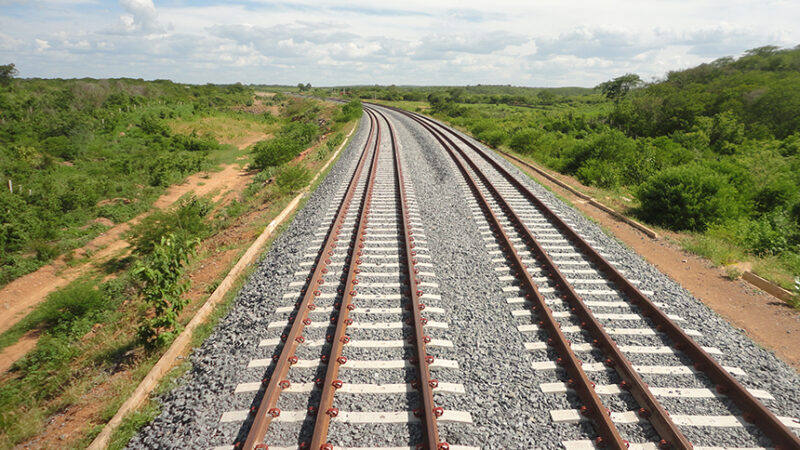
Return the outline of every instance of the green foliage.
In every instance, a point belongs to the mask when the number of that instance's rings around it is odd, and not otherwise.
[[[298,191],[308,185],[312,176],[311,172],[303,166],[299,165],[285,165],[278,173],[275,180],[276,184],[281,191],[285,193],[293,193]]]
[[[479,133],[476,137],[490,146],[496,148],[500,147],[502,145],[507,141],[508,137],[507,133],[501,129],[492,127],[483,131]]]
[[[338,122],[348,122],[360,118],[363,112],[362,104],[358,99],[350,101],[341,107],[341,113],[336,116],[335,119]]]
[[[51,258],[82,243],[100,229],[90,225],[93,218],[104,217],[120,223],[144,212],[165,187],[209,166],[209,153],[220,148],[216,141],[194,135],[172,134],[168,126],[168,120],[229,113],[231,106],[244,104],[253,91],[240,85],[217,86],[211,85],[198,86],[182,85],[163,80],[150,82],[127,79],[97,80],[66,80],[16,79],[12,89],[0,90],[0,208],[0,285],[45,264]],[[9,178],[14,186],[13,194],[6,188]]]
[[[257,169],[264,169],[271,166],[278,166],[292,160],[303,148],[303,147],[290,137],[282,137],[280,136],[267,141],[262,141],[256,144],[253,149],[253,159],[252,166]]]
[[[689,164],[682,166],[672,167],[659,172],[641,185],[637,192],[637,196],[641,203],[639,214],[644,220],[675,230],[704,230],[710,225],[735,217],[740,210],[740,202],[736,195],[736,191],[730,185],[726,177],[706,167],[696,164]]]
[[[18,73],[18,71],[13,63],[4,65],[0,65],[0,85],[5,86],[9,85]]]
[[[640,77],[635,74],[627,74],[600,84],[596,87],[609,99],[618,102],[624,98],[631,90],[641,86],[643,83]]]
[[[132,228],[128,239],[137,255],[144,256],[151,255],[161,243],[163,237],[169,235],[175,235],[182,241],[189,241],[195,239],[202,239],[208,236],[212,228],[206,219],[213,208],[212,202],[207,198],[192,195],[180,200],[177,206],[168,211],[157,211],[144,218],[141,222]]]
[[[275,138],[257,143],[253,149],[253,167],[262,170],[268,167],[281,165],[290,161],[318,138],[320,131],[319,127],[313,123],[307,123],[299,122],[291,122],[282,128]]]
[[[509,146],[516,151],[520,153],[529,153],[533,151],[539,138],[540,138],[543,133],[539,128],[522,128],[515,132],[510,139]]]
[[[338,133],[328,138],[327,143],[326,141],[326,146],[329,151],[332,151],[340,145],[344,140],[344,136],[342,133]]]
[[[184,267],[200,241],[199,239],[188,239],[176,233],[168,233],[161,237],[160,241],[147,256],[138,260],[131,274],[138,280],[144,300],[152,308],[152,317],[144,318],[139,329],[139,337],[148,348],[161,347],[171,341],[181,330],[178,320],[179,314],[189,300],[181,297],[189,288],[189,281],[180,281],[185,271]]]

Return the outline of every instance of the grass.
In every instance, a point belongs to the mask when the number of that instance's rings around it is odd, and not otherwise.
[[[192,336],[192,347],[200,346],[213,332],[219,320],[226,315],[233,306],[233,302],[244,284],[248,279],[257,266],[252,265],[240,276],[221,302],[214,309],[207,322],[197,327]],[[124,447],[139,429],[152,421],[160,412],[157,402],[149,400],[140,408],[126,417],[118,429],[114,432],[109,448],[115,449]],[[267,210],[261,215],[261,219],[253,225],[258,229],[262,229],[278,215],[288,204],[293,196],[285,194],[277,196],[270,201]],[[189,361],[182,363],[178,370],[173,369],[169,376],[160,383],[156,391],[151,395],[151,399],[167,392],[175,386],[180,376],[191,368]],[[305,196],[295,212],[277,228],[266,244],[262,257],[266,254],[273,241],[290,225],[296,214],[306,202],[309,196]],[[330,165],[310,187],[312,192],[316,189],[333,166],[334,160]],[[321,164],[317,159],[310,157],[305,160],[315,168]],[[187,312],[197,309],[204,303],[205,299],[196,303],[193,308],[187,308]],[[252,206],[261,205],[257,195],[251,198]],[[242,247],[239,257],[245,252],[249,245]],[[135,379],[142,379],[147,372],[143,372]],[[231,267],[238,261],[238,257],[230,263]],[[91,434],[92,437],[99,433],[99,428]],[[275,189],[271,184],[265,190]],[[212,284],[217,285],[221,279]],[[190,320],[187,313],[186,321]],[[110,412],[108,418],[114,415]],[[322,144],[318,148],[325,148]]]
[[[174,120],[169,123],[170,128],[174,133],[187,134],[194,132],[201,136],[212,137],[222,144],[233,145],[235,148],[256,138],[266,139],[266,137],[279,129],[280,123],[268,123],[259,116],[243,113],[235,113],[231,112],[212,116],[200,117],[193,117],[189,119],[182,119]]]

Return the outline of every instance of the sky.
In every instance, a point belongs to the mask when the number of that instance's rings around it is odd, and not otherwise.
[[[664,77],[668,71],[684,69],[768,44],[790,49],[800,44],[800,0],[537,0],[517,1],[495,0],[407,0],[400,2],[313,0],[286,1],[168,0],[0,0],[0,64],[15,63],[21,77],[95,78],[124,77],[171,80],[192,83],[241,83],[331,86],[364,84],[443,85],[503,84],[544,87],[573,86],[591,87],[625,73],[636,73],[648,81]]]

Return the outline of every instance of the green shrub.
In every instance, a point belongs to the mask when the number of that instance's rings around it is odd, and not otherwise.
[[[148,216],[132,228],[128,239],[137,254],[142,255],[151,254],[165,235],[172,234],[178,236],[185,240],[206,237],[211,230],[211,226],[205,219],[214,207],[208,198],[192,196],[181,199],[176,207],[168,211],[158,211]]]
[[[522,153],[529,153],[533,151],[536,145],[536,144],[542,133],[538,128],[524,128],[515,132],[510,139],[509,146],[516,151]]]
[[[781,177],[771,181],[764,187],[757,191],[753,198],[756,211],[765,213],[787,205],[795,198],[798,197],[798,187],[793,181],[787,177]]]
[[[347,122],[361,117],[363,113],[362,105],[360,100],[356,99],[347,103],[341,107],[341,113],[336,116],[334,120],[338,122]]]
[[[166,233],[148,255],[137,262],[131,273],[138,281],[145,301],[153,310],[153,316],[143,319],[138,331],[140,339],[149,348],[163,346],[172,340],[181,330],[178,320],[179,314],[189,301],[181,296],[189,289],[189,281],[181,281],[185,270],[185,265],[199,243],[199,239],[193,238],[189,239],[174,233]]]
[[[296,122],[292,122],[283,127],[276,137],[267,141],[262,141],[256,144],[253,149],[253,168],[262,170],[268,167],[275,166],[279,166],[290,161],[317,138],[320,130],[316,125],[308,123]]]
[[[610,189],[619,187],[622,181],[622,174],[619,166],[612,162],[596,159],[590,159],[577,172],[577,178],[584,184]]]
[[[167,124],[162,119],[151,113],[142,116],[139,126],[144,133],[151,135],[158,135],[166,137],[170,135],[170,130]]]
[[[501,129],[495,128],[491,128],[483,131],[477,135],[477,138],[488,145],[494,148],[498,148],[500,146],[505,143],[508,138],[507,133]]]
[[[762,216],[755,220],[743,220],[741,221],[744,226],[739,230],[742,232],[742,243],[749,252],[759,255],[772,255],[781,253],[789,249],[789,238],[794,234],[790,223],[784,214],[773,214],[766,216]]]
[[[267,141],[262,141],[256,144],[253,149],[253,167],[262,170],[271,166],[278,166],[292,160],[304,148],[297,141],[289,137],[277,137]]]
[[[742,206],[736,195],[736,191],[729,184],[727,178],[706,167],[696,164],[690,164],[666,169],[654,175],[641,185],[636,193],[641,205],[638,213],[645,221],[676,230],[704,230],[710,225],[734,217]]]
[[[282,192],[289,193],[296,192],[308,185],[311,178],[311,172],[305,167],[297,165],[288,165],[283,167],[277,175],[275,180],[278,187]]]
[[[318,126],[312,123],[306,123],[297,121],[295,122],[291,122],[283,127],[278,134],[278,136],[287,138],[296,141],[301,148],[304,148],[316,140],[319,135],[320,130]]]
[[[344,139],[344,135],[342,133],[338,133],[330,137],[326,143],[326,147],[330,150],[332,151],[342,143]]]

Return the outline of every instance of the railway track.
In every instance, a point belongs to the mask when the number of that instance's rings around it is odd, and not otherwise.
[[[259,314],[270,321],[253,321],[257,342],[235,387],[224,404],[250,406],[228,409],[205,422],[220,449],[393,449],[561,448],[708,449],[800,449],[797,419],[773,414],[786,409],[785,393],[759,389],[748,372],[732,364],[721,365],[726,355],[704,332],[690,328],[677,305],[644,288],[636,268],[620,261],[557,204],[533,192],[523,180],[469,138],[422,115],[367,104],[362,143],[327,205],[312,219],[316,226],[288,267],[292,274],[287,290],[261,293],[277,301],[254,303],[272,308]],[[448,192],[454,213],[416,193],[413,180],[421,181],[409,168],[434,167],[423,185],[435,191],[437,183],[452,184],[458,192]],[[452,262],[443,253],[441,221],[463,216],[473,223],[447,224],[450,229],[464,232],[448,244]],[[494,331],[470,331],[469,324],[492,325]]]
[[[504,290],[519,295],[508,297],[507,302],[522,306],[511,314],[534,321],[518,325],[519,332],[535,334],[536,339],[525,343],[526,349],[540,355],[532,367],[535,371],[561,369],[566,373],[559,381],[540,386],[544,392],[577,394],[581,405],[578,410],[551,411],[553,422],[577,422],[591,420],[598,435],[594,441],[564,441],[565,448],[694,448],[681,428],[696,427],[736,428],[752,424],[779,449],[800,448],[800,439],[787,428],[798,424],[796,419],[776,416],[755,397],[771,399],[769,392],[748,390],[737,381],[733,374],[742,372],[736,368],[723,368],[710,354],[720,352],[718,348],[701,346],[677,324],[683,318],[665,312],[636,287],[637,282],[626,277],[578,232],[499,164],[465,137],[423,116],[396,110],[410,118],[431,133],[450,155],[464,178],[465,194],[474,198],[475,212],[483,216],[487,247],[492,248],[500,281],[513,283]],[[688,410],[668,412],[656,396],[690,398],[698,396],[719,398],[723,410],[733,403],[742,415],[697,415]],[[665,375],[701,375],[713,388],[683,389],[667,385],[651,388],[642,378],[648,374]],[[600,396],[629,395],[635,400],[623,411],[611,411]],[[656,365],[634,365],[630,360],[640,354],[657,357],[663,361]],[[650,436],[656,435],[656,442],[633,442],[623,437],[643,433]],[[626,433],[623,425],[641,426],[642,430]]]
[[[270,368],[262,382],[238,387],[237,392],[256,389],[262,394],[250,411],[234,411],[223,417],[223,422],[253,417],[245,441],[235,443],[234,448],[309,448],[313,449],[395,447],[383,445],[381,429],[401,428],[399,442],[420,448],[467,449],[472,447],[450,444],[439,436],[439,422],[471,422],[470,413],[437,407],[433,396],[463,393],[463,385],[436,376],[437,368],[458,369],[457,361],[439,357],[436,349],[453,345],[437,335],[447,328],[444,310],[437,306],[436,276],[430,263],[423,225],[419,220],[413,189],[404,179],[398,145],[393,128],[380,111],[367,110],[371,130],[357,167],[339,203],[324,217],[331,225],[319,229],[303,264],[309,268],[297,271],[299,294],[284,296],[295,304],[278,308],[276,312],[289,313],[287,320],[270,323],[269,328],[284,328],[279,338],[264,339],[262,346],[275,348],[272,359],[251,361],[250,366],[266,365]],[[288,422],[298,425],[288,438],[270,436],[270,428]],[[363,410],[362,396],[382,397],[385,409]],[[360,439],[344,429],[360,425],[379,426],[370,433],[356,432]]]

